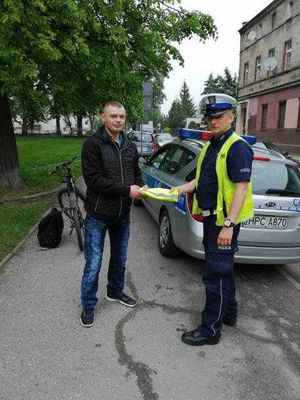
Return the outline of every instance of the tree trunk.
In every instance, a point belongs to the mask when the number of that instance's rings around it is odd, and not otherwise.
[[[88,117],[90,124],[90,130],[88,131],[93,132],[94,128],[95,118],[92,114],[89,114]]]
[[[61,116],[56,116],[56,134],[60,136],[61,136],[62,132],[61,134],[60,117]]]
[[[65,118],[64,118],[67,125],[69,126],[70,130],[70,134],[72,137],[73,133],[73,129],[71,120],[69,116],[65,116]]]
[[[24,187],[24,182],[21,176],[19,169],[19,165],[16,141],[14,133],[10,109],[9,100],[7,96],[0,96],[0,192],[3,189],[16,189]]]
[[[34,120],[33,119],[29,119],[29,125],[31,132],[32,135],[34,132]]]
[[[23,115],[22,120],[22,136],[26,136],[28,133],[28,123],[26,115]]]
[[[77,136],[83,137],[81,136],[83,136],[82,123],[82,119],[83,121],[82,115],[78,115],[77,118]]]

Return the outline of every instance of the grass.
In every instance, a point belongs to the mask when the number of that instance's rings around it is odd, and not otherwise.
[[[52,194],[49,198],[37,200],[33,202],[23,203],[7,203],[1,206],[0,213],[0,234],[1,238],[0,243],[0,261],[24,238],[34,224],[38,222],[45,211],[51,207],[56,201],[56,196]]]
[[[21,175],[22,175],[26,185],[25,189],[21,191],[11,193],[10,195],[14,195],[20,193],[27,194],[44,191],[58,186],[60,178],[57,174],[50,176],[49,175],[54,166],[75,156],[79,158],[72,163],[72,168],[73,172],[76,177],[80,177],[80,154],[84,138],[56,137],[17,137],[17,143],[18,151]]]
[[[81,174],[80,154],[84,138],[56,137],[49,137],[37,136],[35,137],[17,137],[17,144],[21,174],[26,184],[25,188],[21,190],[9,191],[1,192],[1,198],[8,198],[19,197],[52,189],[59,185],[61,176],[55,174],[49,177],[49,174],[56,165],[78,155],[78,159],[72,163],[72,170],[76,178]],[[55,203],[58,196],[52,195],[46,198],[42,198],[25,203],[19,202],[8,202],[0,203],[0,261],[21,241],[34,224],[38,222],[45,211]]]

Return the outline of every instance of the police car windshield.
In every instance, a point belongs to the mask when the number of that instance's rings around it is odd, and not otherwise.
[[[283,196],[300,196],[300,176],[296,167],[282,163],[272,162],[272,160],[268,162],[260,161],[253,161],[252,173],[253,193],[256,194],[266,194],[273,195],[275,194]]]

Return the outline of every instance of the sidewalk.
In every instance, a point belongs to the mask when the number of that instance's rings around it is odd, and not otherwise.
[[[109,255],[108,240],[104,251],[95,326],[86,330],[80,324],[80,284],[84,260],[77,246],[75,234],[69,236],[67,220],[60,247],[49,250],[40,250],[34,230],[19,250],[0,270],[0,350],[1,354],[0,375],[0,400],[159,400],[199,400],[252,399],[253,381],[259,393],[253,392],[256,399],[276,398],[296,400],[299,392],[297,345],[299,293],[274,270],[246,266],[240,269],[238,277],[239,297],[243,299],[241,316],[236,329],[226,327],[220,345],[197,349],[183,346],[180,339],[181,332],[197,324],[204,299],[204,290],[201,283],[201,267],[198,260],[183,256],[176,259],[168,259],[161,256],[155,247],[157,236],[157,227],[143,209],[133,209],[129,250],[126,291],[138,299],[138,307],[132,309],[105,301],[107,267]]]
[[[38,245],[36,231],[31,234],[21,249],[0,269],[0,338],[1,365],[0,400],[30,400],[95,399],[140,398],[133,377],[124,376],[125,370],[121,369],[117,357],[112,358],[112,350],[108,343],[114,344],[114,331],[116,322],[113,318],[120,319],[129,311],[124,307],[117,308],[115,315],[111,314],[110,304],[103,302],[101,307],[102,325],[100,329],[83,329],[79,323],[80,309],[80,283],[82,274],[84,259],[77,246],[75,234],[69,236],[67,220],[59,248],[48,250],[41,250]],[[105,279],[102,279],[101,293],[104,293]],[[104,256],[105,261],[108,256],[106,249]]]

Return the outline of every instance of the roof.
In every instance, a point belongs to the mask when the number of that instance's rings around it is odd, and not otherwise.
[[[274,0],[266,7],[249,21],[245,23],[239,31],[240,34],[244,33],[246,31],[257,22],[262,19],[262,17],[268,14],[271,10],[275,8],[280,4],[284,2],[286,0]]]

